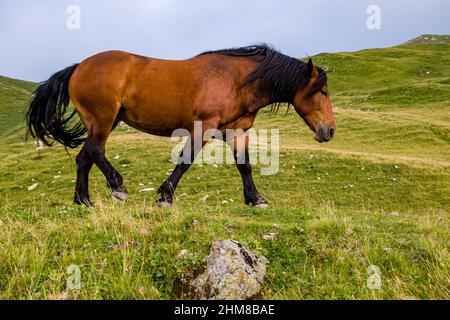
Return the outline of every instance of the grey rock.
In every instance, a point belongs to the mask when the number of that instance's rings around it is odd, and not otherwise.
[[[268,260],[263,256],[258,256],[245,248],[238,242],[231,240],[223,240],[212,243],[210,254],[203,260],[206,264],[205,271],[195,278],[190,283],[196,297],[201,299],[220,300],[243,300],[248,299],[254,296],[260,291],[266,272],[266,267]]]

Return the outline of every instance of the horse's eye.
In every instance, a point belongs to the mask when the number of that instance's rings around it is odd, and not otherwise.
[[[324,90],[322,90],[320,91],[322,95],[326,96],[329,94]]]

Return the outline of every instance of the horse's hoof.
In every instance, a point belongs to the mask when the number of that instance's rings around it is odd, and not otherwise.
[[[253,206],[255,208],[268,208],[269,206],[270,205],[266,202],[260,202],[262,203],[258,203]]]
[[[268,208],[269,206],[268,202],[264,199],[263,198],[259,198],[253,205],[254,208]]]
[[[172,202],[161,199],[157,201],[156,200],[156,205],[161,208],[170,208],[174,205],[173,204]]]
[[[121,201],[126,201],[128,198],[128,194],[126,192],[113,190],[112,193],[113,198]]]

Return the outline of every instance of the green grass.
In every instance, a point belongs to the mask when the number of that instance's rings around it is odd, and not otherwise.
[[[243,204],[241,180],[234,165],[194,165],[180,183],[174,209],[164,210],[154,207],[156,191],[138,193],[145,187],[158,187],[173,166],[168,160],[173,143],[123,127],[114,132],[108,144],[107,156],[124,177],[130,193],[130,200],[125,204],[111,200],[103,177],[97,168],[92,170],[90,187],[95,208],[77,207],[71,204],[75,175],[74,158],[78,150],[71,150],[69,158],[61,145],[37,151],[31,142],[23,140],[23,113],[33,84],[0,77],[0,153],[3,157],[0,167],[0,298],[35,299],[166,299],[177,298],[173,291],[177,282],[200,267],[212,241],[222,239],[235,239],[269,259],[268,273],[259,299],[450,299],[449,214],[450,200],[450,44],[443,35],[437,43],[422,39],[393,48],[365,50],[353,53],[323,54],[313,58],[316,63],[328,69],[338,125],[337,137],[327,144],[315,144],[310,132],[294,112],[272,116],[263,111],[258,117],[255,128],[279,128],[281,149],[280,170],[275,176],[262,176],[257,165],[254,170],[255,182],[272,206],[266,210],[251,209]],[[66,290],[67,267],[74,264],[81,268],[82,290]],[[372,290],[367,287],[368,269],[373,264],[381,270],[381,290]],[[281,234],[276,241],[261,240],[261,234],[277,231]],[[177,259],[177,253],[186,248],[190,254],[183,260]],[[35,183],[40,183],[32,192],[26,188]]]
[[[35,84],[28,82],[7,78],[0,76],[0,141],[3,142],[19,141],[24,139],[24,135],[25,131],[23,129],[25,116],[24,115],[25,107],[30,99],[31,94],[35,87]]]

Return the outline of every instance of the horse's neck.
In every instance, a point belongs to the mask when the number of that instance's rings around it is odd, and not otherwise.
[[[278,108],[282,105],[289,105],[290,103],[284,101],[280,101],[272,99],[264,98],[266,99],[261,99],[258,104],[260,106],[256,109],[258,109],[258,111],[263,108],[269,107],[272,112],[274,109],[278,110]]]
[[[247,104],[247,108],[245,108],[245,112],[250,113],[255,113],[259,111],[260,109],[264,108],[273,103],[269,97],[268,96],[270,95],[266,94],[263,95],[255,90],[251,94],[252,98],[247,101],[246,106]]]
[[[289,104],[293,104],[288,102],[270,98],[270,92],[263,93],[259,92],[254,86],[250,91],[246,93],[248,95],[252,97],[246,102],[247,107],[243,111],[247,113],[255,113],[262,109],[270,106],[271,110],[275,106],[276,110],[280,105]]]

